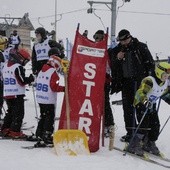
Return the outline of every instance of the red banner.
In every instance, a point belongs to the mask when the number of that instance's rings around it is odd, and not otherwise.
[[[68,92],[70,108],[70,125],[71,129],[78,129],[84,131],[88,137],[89,147],[91,152],[96,152],[99,148],[100,131],[101,123],[101,116],[103,113],[104,91],[104,87],[106,71],[106,61],[108,56],[107,51],[107,42],[108,36],[106,33],[104,40],[97,43],[90,40],[81,35],[77,30],[76,35],[72,53],[72,57],[71,59],[68,77],[68,86],[69,92]],[[59,129],[66,129],[66,111],[65,100],[64,100],[62,108],[60,120],[59,125]]]

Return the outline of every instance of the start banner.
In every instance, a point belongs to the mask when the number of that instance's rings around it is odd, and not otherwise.
[[[92,41],[80,34],[77,29],[76,33],[69,70],[68,77],[68,90],[70,114],[70,129],[77,129],[81,130],[86,133],[88,138],[89,148],[91,152],[95,152],[99,149],[100,133],[101,121],[101,117],[103,113],[104,99],[104,88],[106,72],[106,63],[108,55],[107,52],[107,44],[108,34],[105,34],[104,38],[101,42],[96,42]],[[59,125],[59,129],[67,129],[66,108],[66,104],[64,99],[62,107],[60,120]]]

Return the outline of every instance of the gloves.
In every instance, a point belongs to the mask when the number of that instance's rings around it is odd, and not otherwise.
[[[148,100],[145,100],[144,103],[143,103],[146,109],[149,108],[147,109],[152,109],[153,105],[152,101]]]
[[[34,81],[34,77],[31,73],[30,76],[28,78],[30,83]]]
[[[68,73],[69,69],[69,60],[65,59],[62,59],[61,62],[62,69],[65,74]]]
[[[118,80],[113,79],[111,83],[111,90],[110,94],[118,93],[118,92],[122,91],[122,85],[121,81],[116,81]]]

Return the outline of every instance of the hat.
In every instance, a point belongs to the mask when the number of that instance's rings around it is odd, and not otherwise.
[[[95,34],[102,34],[103,36],[104,32],[103,30],[98,30],[98,32],[97,30]]]
[[[96,31],[96,32],[93,36],[94,39],[99,39],[97,38],[103,39],[104,37],[104,31],[103,30],[100,30]]]
[[[128,39],[130,36],[131,38],[130,32],[128,30],[124,29],[122,29],[118,34],[117,39],[116,37],[117,41],[120,41]]]

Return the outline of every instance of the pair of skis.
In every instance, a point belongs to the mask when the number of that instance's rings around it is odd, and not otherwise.
[[[168,162],[170,163],[170,159],[165,157],[161,154],[157,156],[158,155],[149,154],[151,153],[146,153],[142,156],[137,155],[132,153],[127,152],[127,155],[129,155],[135,158],[140,159],[147,162],[160,166],[165,168],[169,168],[170,170],[170,165],[167,165],[165,162],[169,163]],[[118,151],[124,154],[125,152],[125,151],[117,147],[114,147],[114,150]],[[165,161],[163,162],[165,163],[163,163],[158,160]]]

